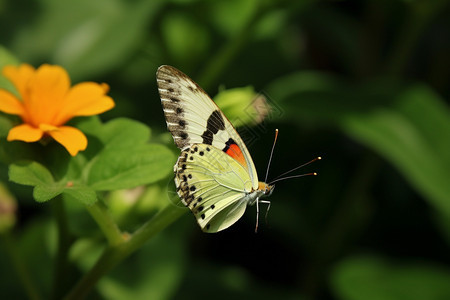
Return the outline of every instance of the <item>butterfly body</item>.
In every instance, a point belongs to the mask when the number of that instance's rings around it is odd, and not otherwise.
[[[182,72],[170,66],[161,66],[157,73],[157,82],[167,126],[173,137],[176,145],[181,149],[181,153],[174,167],[176,190],[182,201],[193,213],[202,230],[206,232],[217,232],[227,228],[236,222],[244,213],[247,205],[259,204],[261,197],[271,195],[274,186],[258,181],[257,173],[250,155],[244,143],[232,125],[212,100],[195,82]]]

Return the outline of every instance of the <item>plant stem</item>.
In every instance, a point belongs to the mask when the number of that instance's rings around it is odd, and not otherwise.
[[[38,289],[32,279],[28,269],[25,264],[23,260],[20,256],[14,240],[11,236],[9,232],[1,234],[5,247],[6,251],[11,258],[11,262],[26,293],[29,299],[38,300],[42,299]]]
[[[87,209],[102,231],[106,237],[108,241],[110,246],[121,244],[124,240],[122,233],[113,219],[108,210],[106,206],[102,202],[98,201],[92,205],[86,205]]]
[[[96,284],[100,278],[112,269],[124,259],[139,248],[152,237],[172,223],[188,210],[184,209],[181,209],[172,205],[168,205],[147,222],[126,240],[122,238],[122,242],[108,246],[93,267],[78,283],[64,299],[69,300],[75,300],[84,299]]]

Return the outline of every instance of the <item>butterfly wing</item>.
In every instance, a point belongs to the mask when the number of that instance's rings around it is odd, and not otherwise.
[[[252,184],[251,179],[246,169],[233,158],[225,154],[221,150],[206,144],[196,144],[191,147],[182,151],[175,168],[175,182],[177,187],[177,191],[184,204],[189,207],[195,216],[202,230],[206,232],[216,232],[225,229],[235,223],[244,213],[249,199],[248,194],[252,188]]]
[[[186,75],[174,67],[163,65],[157,70],[157,78],[158,88],[168,128],[171,133],[178,148],[183,150],[190,147],[195,144],[205,144],[213,146],[223,151],[235,160],[247,170],[248,175],[251,179],[252,187],[256,189],[258,185],[257,173],[250,155],[244,143],[230,122],[202,88]]]

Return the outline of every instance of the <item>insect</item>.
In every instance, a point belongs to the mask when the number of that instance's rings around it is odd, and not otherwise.
[[[176,190],[183,204],[187,206],[193,213],[199,225],[204,232],[213,233],[226,229],[242,217],[247,206],[256,204],[258,219],[260,203],[271,203],[260,198],[270,196],[274,189],[274,185],[259,181],[253,161],[243,141],[231,123],[201,87],[186,75],[174,67],[163,65],[157,70],[157,84],[168,129],[171,133],[177,147],[181,149],[181,153],[174,167]]]

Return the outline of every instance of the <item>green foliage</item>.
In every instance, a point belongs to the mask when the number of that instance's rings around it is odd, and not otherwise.
[[[388,90],[384,82],[376,82],[363,86],[341,83],[336,79],[324,74],[314,73],[297,73],[277,81],[269,87],[268,94],[272,97],[283,101],[287,116],[296,119],[301,115],[301,123],[315,122],[324,125],[339,126],[344,133],[383,156],[402,172],[411,185],[435,206],[437,210],[450,216],[450,186],[446,183],[450,175],[450,112],[444,101],[429,88],[422,86],[411,86],[403,90],[395,87]],[[292,87],[297,82],[301,83]]]
[[[39,202],[47,201],[53,198],[62,193],[65,189],[64,184],[55,182],[52,175],[49,170],[42,165],[36,162],[23,162],[19,163],[10,165],[9,177],[11,181],[21,184],[26,185],[30,185],[35,187],[33,194],[34,198]],[[91,199],[86,202],[93,202]]]
[[[407,180],[439,211],[450,217],[450,187],[447,183],[450,176],[450,130],[450,112],[443,101],[438,96],[428,89],[423,87],[411,87],[394,99],[393,107],[377,109],[366,114],[350,116],[343,121],[344,128],[348,134],[360,142],[377,151],[399,169]]]
[[[17,65],[19,62],[17,58],[9,51],[4,47],[0,45],[0,69],[3,69],[4,66],[9,64],[13,65]],[[12,84],[12,83],[2,76],[0,76],[0,88],[5,89],[9,91],[15,91],[15,89]],[[0,128],[3,128],[3,123],[1,126],[0,124]]]
[[[214,100],[219,107],[226,116],[230,119],[234,126],[239,127],[243,126],[252,125],[258,120],[258,112],[255,106],[256,100],[259,95],[257,94],[252,86],[245,87],[223,90],[218,93],[214,98]]]
[[[400,300],[404,299],[413,300],[427,299],[432,300],[444,299],[450,295],[450,287],[448,283],[450,279],[450,272],[443,268],[435,265],[417,262],[409,263],[391,263],[379,257],[373,256],[363,256],[361,257],[355,257],[344,260],[337,265],[332,274],[331,280],[333,288],[340,299],[355,300],[363,299],[368,300],[382,299],[391,300]]]
[[[106,71],[121,65],[124,58],[136,49],[139,40],[145,36],[145,24],[153,18],[161,5],[161,1],[145,1],[125,2],[117,0],[111,1],[106,0],[93,2],[88,0],[80,1],[74,0],[62,2],[55,0],[50,1],[42,1],[43,8],[42,13],[35,21],[35,25],[28,27],[16,37],[14,46],[19,56],[26,61],[32,61],[50,53],[54,58],[55,63],[61,64],[70,69],[72,78],[78,80],[83,76],[91,76],[97,74],[99,70]],[[52,32],[51,37],[46,33]],[[31,43],[35,47],[28,47]]]
[[[96,138],[102,142],[91,146],[88,152],[96,154],[90,159],[83,159],[79,157],[60,156],[51,163],[59,167],[69,164],[69,168],[63,168],[68,172],[63,175],[61,180],[57,181],[46,167],[37,162],[29,161],[11,164],[9,174],[10,180],[19,184],[35,186],[33,194],[36,201],[43,202],[50,200],[61,194],[69,196],[86,204],[93,204],[97,200],[96,191],[104,191],[133,188],[139,185],[152,183],[165,177],[170,173],[170,168],[174,159],[172,152],[162,145],[148,143],[150,136],[149,128],[138,122],[122,118],[110,121],[104,125],[95,118],[83,122],[80,126],[87,132],[91,134],[92,139]],[[61,177],[61,170],[57,171]]]
[[[74,157],[49,138],[34,144],[6,140],[9,130],[21,122],[19,117],[0,113],[0,180],[10,192],[0,193],[0,224],[8,224],[0,235],[0,299],[63,299],[193,299],[213,297],[219,299],[450,299],[448,257],[450,242],[450,179],[449,45],[443,41],[448,34],[449,1],[378,1],[168,0],[120,0],[82,1],[35,0],[25,4],[12,1],[0,1],[0,67],[25,62],[36,67],[43,63],[60,64],[69,71],[72,82],[91,81],[108,83],[116,108],[98,117],[85,117],[71,120],[69,125],[80,129],[88,138],[88,148]],[[315,171],[320,175],[277,183],[265,225],[261,206],[259,234],[254,235],[255,211],[250,207],[241,221],[226,231],[213,235],[202,234],[174,191],[172,173],[178,150],[167,132],[155,82],[156,67],[163,64],[174,65],[198,82],[216,101],[244,137],[262,180],[275,128],[281,129],[269,174],[269,179],[319,155],[324,159],[292,175]],[[17,212],[2,204],[2,195],[17,199]],[[13,84],[0,75],[0,88],[18,94]],[[12,213],[17,222],[1,218]]]

